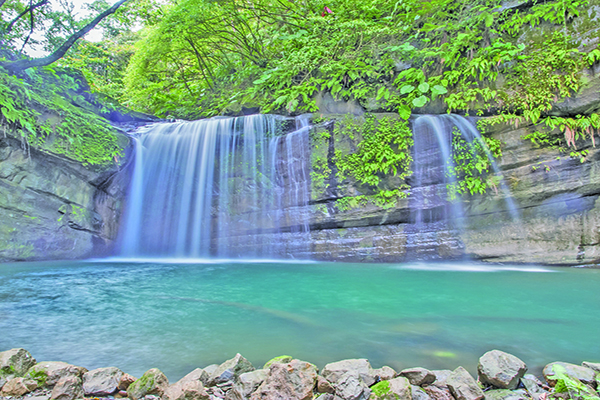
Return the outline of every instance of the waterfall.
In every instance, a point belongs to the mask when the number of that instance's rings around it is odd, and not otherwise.
[[[289,257],[284,244],[273,242],[271,233],[290,232],[301,242],[309,232],[305,209],[310,197],[310,150],[308,144],[309,125],[306,117],[296,117],[294,131],[283,135],[279,132],[288,130],[289,121],[275,116],[253,115],[239,118],[215,118],[190,122],[163,123],[150,126],[137,133],[133,176],[125,212],[125,225],[120,237],[120,254],[125,257],[221,258],[242,257]]]

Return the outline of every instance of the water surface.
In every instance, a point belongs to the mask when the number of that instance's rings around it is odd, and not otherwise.
[[[16,347],[27,348],[37,360],[61,360],[89,368],[116,366],[137,377],[151,367],[158,367],[173,381],[195,368],[222,362],[240,352],[257,367],[273,357],[286,354],[312,362],[321,368],[327,363],[347,358],[368,358],[374,367],[388,365],[397,369],[418,366],[434,369],[465,366],[474,374],[478,357],[488,350],[499,349],[518,355],[535,371],[548,362],[559,360],[571,362],[600,361],[600,294],[600,270],[556,269],[543,267],[485,266],[474,264],[430,264],[420,263],[389,265],[271,262],[190,261],[186,263],[147,260],[143,262],[99,261],[0,264],[0,351]]]

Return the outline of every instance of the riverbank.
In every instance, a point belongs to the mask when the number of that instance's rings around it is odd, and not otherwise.
[[[352,359],[329,363],[320,372],[314,364],[287,356],[276,357],[258,369],[240,354],[223,363],[195,369],[177,382],[171,383],[161,371],[155,368],[149,369],[138,379],[115,367],[108,367],[91,370],[63,362],[53,361],[37,362],[29,352],[23,349],[12,349],[0,353],[0,397],[8,399],[53,400],[71,400],[83,398],[127,398],[133,400],[243,400],[310,399],[331,400],[521,400],[546,400],[550,398],[599,400],[600,363],[584,362],[580,365],[560,362],[554,362],[544,366],[542,378],[527,373],[527,365],[516,356],[497,350],[489,351],[479,358],[476,379],[464,368],[460,366],[453,370],[429,370],[417,367],[396,371],[387,365],[375,370],[366,359]]]

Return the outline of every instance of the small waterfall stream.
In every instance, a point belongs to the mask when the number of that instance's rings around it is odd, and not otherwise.
[[[166,123],[153,125],[139,132],[136,141],[134,172],[126,211],[124,231],[121,236],[121,255],[125,257],[165,257],[188,258],[217,257],[221,258],[282,256],[281,244],[268,242],[262,234],[286,231],[299,233],[299,240],[308,233],[308,219],[294,210],[307,205],[309,197],[308,120],[305,116],[295,120],[296,129],[286,135],[278,135],[278,129],[285,123],[280,117],[264,115],[253,115],[239,118],[216,118],[191,122]]]

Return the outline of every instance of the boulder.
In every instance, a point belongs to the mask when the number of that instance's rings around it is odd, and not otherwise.
[[[292,361],[294,357],[286,355],[282,355],[271,359],[264,364],[263,369],[268,369],[272,364],[277,363],[288,363]]]
[[[384,366],[382,367],[377,369],[373,369],[373,373],[377,381],[389,380],[395,378],[398,374],[394,369],[388,366]]]
[[[134,377],[133,376],[126,373],[124,373],[121,377],[118,387],[120,391],[126,391],[131,384],[138,379]]]
[[[452,394],[456,400],[480,400],[484,398],[484,393],[475,380],[463,367],[458,367],[447,377],[446,383]]]
[[[591,368],[563,362],[554,362],[545,366],[543,370],[543,374],[549,385],[553,387],[556,383],[556,379],[552,379],[554,375],[561,370],[567,376],[580,380],[583,384],[595,385],[596,383],[595,376],[596,378],[596,372]]]
[[[368,360],[364,359],[349,359],[327,364],[321,373],[322,376],[329,381],[335,384],[344,374],[350,371],[356,371],[363,381],[368,387],[372,386],[376,381],[375,373]]]
[[[417,385],[411,385],[411,392],[412,400],[431,400],[431,399],[428,393],[421,387]]]
[[[318,376],[317,381],[317,392],[320,393],[328,393],[332,394],[335,393],[335,390],[331,384],[326,379],[321,376]]]
[[[439,386],[435,385],[430,385],[422,389],[429,395],[432,400],[455,400],[451,393],[449,389],[446,385]]]
[[[7,378],[20,377],[26,374],[27,371],[36,364],[36,361],[29,352],[21,348],[15,348],[0,353],[0,378]]]
[[[212,364],[203,368],[203,370],[207,372],[209,376],[212,375],[215,370],[219,368],[219,365],[217,364]]]
[[[250,394],[256,391],[259,386],[264,382],[268,375],[269,369],[259,369],[253,371],[244,373],[239,376],[234,383],[232,389],[228,394],[233,391],[237,392],[243,398],[248,398]]]
[[[584,362],[582,364],[583,367],[589,368],[597,372],[600,372],[600,363]]]
[[[128,397],[132,400],[138,400],[148,395],[156,395],[160,398],[164,393],[169,385],[168,379],[166,377],[159,369],[154,368],[145,372],[140,378],[135,381],[128,387],[127,392]]]
[[[412,400],[412,389],[410,383],[406,377],[398,377],[390,380],[380,382],[371,387],[372,395],[368,400]]]
[[[355,370],[350,370],[341,376],[334,385],[335,395],[344,400],[365,400],[369,398],[371,391],[359,374],[359,372]]]
[[[412,385],[420,386],[433,383],[436,379],[436,375],[430,371],[423,368],[418,367],[414,368],[410,368],[402,370],[398,375],[406,377]]]
[[[111,395],[119,391],[119,385],[124,374],[121,370],[115,367],[108,367],[104,368],[100,368],[89,371],[83,374],[83,388],[85,396],[98,396],[102,397]]]
[[[526,390],[531,394],[541,394],[547,392],[544,388],[543,383],[533,375],[529,374],[525,374],[521,381]]]
[[[39,362],[28,370],[26,377],[36,380],[39,387],[46,387],[53,388],[58,382],[61,379],[69,376],[81,378],[84,373],[89,372],[86,368],[73,365],[64,362],[54,361],[47,361],[43,362]]]
[[[293,360],[289,363],[285,364],[276,363],[271,365],[267,378],[251,396],[250,400],[311,400],[313,397],[313,390],[316,384],[317,378],[317,368],[312,364],[298,360]]]
[[[447,378],[452,374],[452,370],[431,370],[431,371],[435,376],[436,378],[433,384],[438,386],[445,387]]]
[[[494,390],[490,390],[485,393],[485,400],[529,400],[529,398],[523,393],[519,391],[514,391],[506,389],[498,389]]]
[[[206,381],[207,373],[203,370],[198,368],[185,376],[181,379],[167,388],[162,397],[166,400],[209,400],[210,396],[206,391],[202,379],[203,375]]]
[[[239,353],[233,358],[226,361],[220,365],[213,371],[208,382],[207,386],[214,386],[225,382],[232,381],[241,374],[255,370],[251,363],[240,354]]]
[[[50,399],[53,400],[71,400],[80,399],[84,397],[83,385],[82,384],[83,382],[80,376],[74,375],[65,375],[58,380],[52,391]]]
[[[28,378],[18,377],[10,380],[3,385],[0,393],[4,396],[22,396],[36,389],[38,385],[36,381]]]
[[[486,353],[479,359],[478,370],[479,379],[483,384],[493,386],[497,388],[513,390],[517,388],[519,381],[524,375],[527,370],[526,364],[518,358],[510,354],[497,350],[493,350]]]

